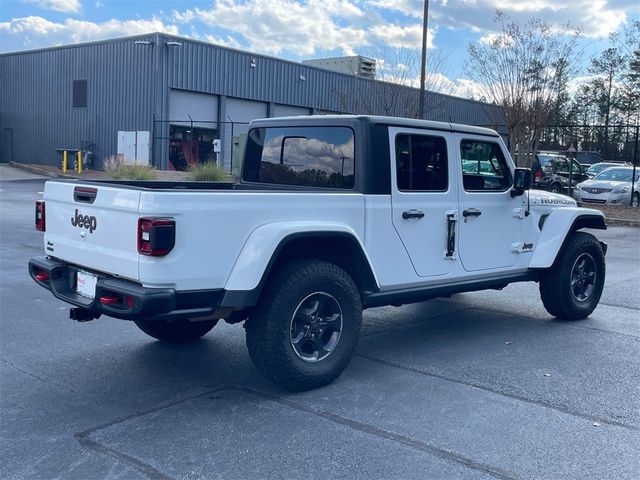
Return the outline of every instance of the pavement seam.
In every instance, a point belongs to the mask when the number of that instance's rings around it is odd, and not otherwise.
[[[521,478],[510,472],[476,461],[450,450],[438,447],[429,443],[418,440],[411,437],[387,430],[382,429],[369,424],[350,419],[333,413],[308,407],[284,397],[247,387],[234,387],[233,390],[251,393],[303,412],[309,413],[332,422],[364,433],[407,446],[414,449],[430,453],[439,458],[455,462],[471,469],[482,472],[503,480],[517,480]]]
[[[336,414],[308,407],[278,395],[247,387],[229,385],[220,387],[162,404],[145,411],[141,411],[122,417],[113,420],[74,434],[75,438],[81,445],[98,453],[109,456],[138,470],[152,480],[174,480],[173,478],[138,459],[90,438],[91,434],[98,431],[135,418],[141,417],[201,397],[222,391],[233,391],[252,394],[281,404],[305,413],[309,413],[324,419],[360,432],[407,446],[411,448],[429,453],[439,458],[460,464],[470,469],[482,472],[503,480],[520,480],[515,474],[473,460],[457,453],[413,438],[340,416]]]
[[[42,382],[65,390],[72,393],[76,394],[77,392],[65,385],[56,383],[41,377],[35,374],[25,370],[19,367],[10,361],[2,358],[0,358],[0,362],[1,361],[17,371],[26,375]]]
[[[546,321],[550,328],[558,328],[567,327],[587,330],[598,331],[631,339],[634,341],[640,341],[640,337],[636,335],[609,330],[595,327],[591,327],[578,324],[580,320],[576,321],[571,321],[561,320],[553,318],[548,320],[544,318],[532,317],[526,317]],[[476,310],[489,313],[498,314],[505,316],[515,316],[514,314],[504,310],[492,309],[481,307],[470,307],[469,310]],[[621,308],[628,308],[626,307],[621,307],[613,305],[603,304],[607,306]]]
[[[551,409],[568,415],[587,420],[590,422],[597,422],[602,424],[634,431],[640,431],[640,427],[635,426],[611,420],[591,416],[557,405],[544,401],[531,399],[514,394],[501,391],[479,384],[457,379],[433,372],[374,357],[363,354],[356,354],[355,356],[390,367],[426,376],[437,378],[446,381],[470,387],[476,388],[509,398],[542,407]]]
[[[127,464],[145,475],[151,480],[175,480],[167,475],[148,464],[136,458],[90,438],[91,434],[129,420],[140,417],[204,396],[224,390],[229,390],[231,387],[223,386],[185,397],[162,403],[150,409],[143,411],[139,411],[129,415],[117,418],[109,422],[104,423],[74,434],[74,438],[84,447],[104,455],[109,456],[120,462]]]

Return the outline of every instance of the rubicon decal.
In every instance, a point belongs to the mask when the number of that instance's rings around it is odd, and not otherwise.
[[[75,210],[75,217],[71,217],[71,225],[74,227],[89,229],[89,233],[93,233],[93,232],[97,227],[97,219],[95,216],[83,215],[79,213],[78,209]]]

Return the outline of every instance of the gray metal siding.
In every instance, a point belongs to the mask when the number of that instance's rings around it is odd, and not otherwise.
[[[117,130],[152,130],[152,77],[149,73],[154,63],[131,39],[80,47],[53,49],[21,54],[0,56],[0,128],[13,128],[14,144],[14,159],[23,163],[37,163],[58,166],[60,159],[54,148],[80,148],[82,139],[96,143],[95,152],[100,162],[104,156],[117,152]],[[72,83],[73,79],[88,79],[88,107],[72,107]]]
[[[167,168],[168,150],[170,88],[217,95],[221,98],[238,98],[317,111],[407,116],[407,106],[417,104],[417,90],[337,73],[301,64],[239,51],[201,42],[160,34],[154,34],[75,46],[47,49],[39,51],[0,55],[0,128],[12,128],[14,132],[14,157],[17,162],[57,165],[59,160],[53,149],[60,147],[78,148],[82,139],[96,143],[95,152],[100,160],[117,152],[117,130],[152,130],[155,138],[153,142],[154,163],[161,168]],[[483,125],[492,124],[484,111],[495,107],[451,96],[429,93],[427,97],[429,119]],[[88,107],[72,108],[72,80],[88,79]],[[135,45],[135,40],[150,40],[153,45]],[[166,46],[166,41],[180,41],[181,47]],[[228,121],[220,104],[220,120]],[[250,67],[254,58],[256,67]]]

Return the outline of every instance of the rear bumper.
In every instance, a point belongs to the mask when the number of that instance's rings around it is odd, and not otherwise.
[[[87,269],[44,256],[32,257],[28,263],[30,276],[37,284],[50,290],[55,297],[74,306],[85,309],[96,317],[102,314],[128,320],[175,320],[217,316],[222,319],[230,308],[221,308],[224,290],[179,291],[171,288],[148,288],[136,283],[96,272],[90,272],[98,277],[94,299],[77,294],[75,290],[76,275],[78,271],[87,271]],[[105,304],[100,302],[100,297],[119,297],[122,302],[114,304]],[[42,272],[47,274],[48,279],[42,280],[36,277],[38,273],[42,279]]]

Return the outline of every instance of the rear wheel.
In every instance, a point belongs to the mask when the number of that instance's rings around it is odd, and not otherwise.
[[[560,185],[558,184],[552,184],[550,188],[550,192],[555,193],[561,193],[562,191],[562,189]]]
[[[207,333],[216,325],[218,320],[211,320],[194,322],[186,321],[167,322],[163,321],[148,321],[142,320],[134,322],[138,328],[148,335],[156,339],[172,343],[183,343],[193,341],[201,337]]]
[[[247,345],[251,359],[258,370],[271,380],[289,390],[298,391],[313,389],[328,384],[338,377],[350,362],[356,348],[361,327],[362,307],[359,293],[351,277],[342,269],[332,263],[309,260],[294,262],[286,266],[271,279],[257,307],[245,324]]]
[[[583,232],[576,232],[568,240],[552,268],[544,273],[540,281],[540,291],[542,300],[546,310],[552,315],[560,319],[571,320],[584,319],[593,312],[599,301],[603,290],[605,275],[605,266],[604,253],[600,244],[593,235]]]
[[[640,206],[640,193],[636,192],[633,195],[631,205],[632,207],[637,208]]]

